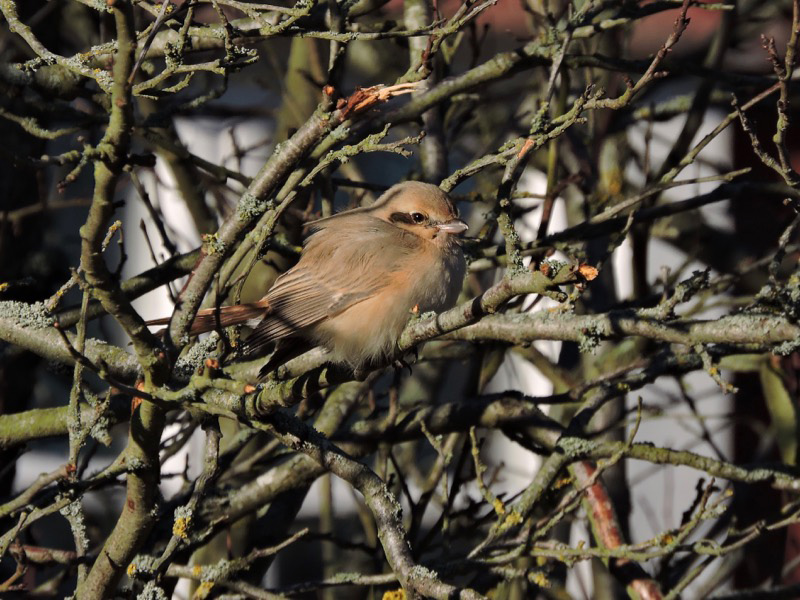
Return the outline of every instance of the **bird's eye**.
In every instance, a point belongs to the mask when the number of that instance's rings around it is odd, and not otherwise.
[[[411,212],[411,217],[414,222],[418,224],[422,223],[426,220],[426,216],[422,213],[418,212],[413,212],[412,214]]]

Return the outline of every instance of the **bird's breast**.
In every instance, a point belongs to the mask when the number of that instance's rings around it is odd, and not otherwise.
[[[410,311],[414,304],[409,305],[408,278],[394,274],[390,284],[380,289],[377,293],[320,323],[314,329],[313,334],[317,342],[327,347],[331,351],[333,362],[343,362],[355,367],[386,358],[394,352],[394,345],[410,315]]]
[[[355,367],[391,357],[395,351],[396,344],[415,307],[422,313],[430,311],[440,311],[454,306],[461,288],[466,266],[459,247],[452,252],[432,251],[426,248],[409,259],[404,267],[386,273],[386,283],[375,294],[320,323],[313,328],[312,335],[316,341],[330,349],[334,362],[343,362]]]

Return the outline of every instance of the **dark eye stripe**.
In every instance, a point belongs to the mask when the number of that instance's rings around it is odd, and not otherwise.
[[[422,225],[428,221],[428,216],[424,213],[413,211],[415,212],[408,213],[396,212],[391,214],[389,218],[392,223],[402,223],[412,225]]]
[[[414,224],[414,221],[410,214],[406,213],[399,212],[395,212],[390,215],[390,222],[397,223]]]

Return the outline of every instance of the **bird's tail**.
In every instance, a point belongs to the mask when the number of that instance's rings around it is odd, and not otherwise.
[[[196,335],[214,330],[219,328],[242,324],[254,320],[259,320],[265,316],[268,306],[266,301],[262,300],[254,303],[243,304],[199,310],[192,323],[189,334]],[[145,322],[149,326],[167,325],[171,319],[168,317]]]

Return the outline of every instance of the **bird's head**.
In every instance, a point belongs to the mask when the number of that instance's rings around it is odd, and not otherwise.
[[[444,246],[452,242],[451,236],[460,234],[468,229],[467,224],[458,218],[458,214],[448,195],[435,185],[413,181],[408,181],[393,186],[382,195],[370,209],[374,215],[437,245]]]

